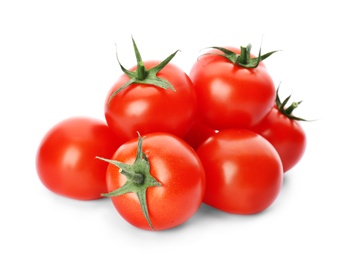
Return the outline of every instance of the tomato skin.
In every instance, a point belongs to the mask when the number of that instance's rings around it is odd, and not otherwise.
[[[160,187],[149,187],[147,190],[147,199],[148,211],[150,218],[155,230],[166,230],[180,225],[193,216],[200,206],[203,199],[205,187],[205,176],[203,167],[195,151],[185,142],[177,137],[167,133],[152,133],[144,136],[142,148],[150,163],[151,168],[150,173],[155,179],[163,185]],[[138,199],[135,193],[125,193],[127,194],[111,197],[112,203],[122,217],[133,226],[146,230],[152,230],[144,216]],[[137,149],[137,137],[120,146],[111,159],[132,165],[135,160]],[[126,177],[118,172],[119,168],[113,164],[109,164],[107,171],[107,183],[109,192],[113,191],[124,185],[127,179]]]
[[[188,144],[196,150],[199,146],[201,144],[208,138],[217,132],[213,129],[204,124],[199,120],[196,120],[195,122],[187,133],[183,138]]]
[[[265,138],[274,146],[278,153],[282,161],[284,173],[288,171],[296,165],[301,159],[305,151],[306,147],[306,135],[303,129],[299,123],[295,120],[292,119],[282,114],[275,106],[270,112],[263,120],[250,129],[261,135]]]
[[[107,192],[106,179],[106,175],[107,163],[94,158],[98,155],[107,156],[111,156],[120,145],[118,141],[104,122],[97,119],[85,117],[73,117],[64,120],[56,124],[49,130],[41,141],[36,156],[36,167],[39,178],[45,187],[53,192],[66,197],[81,200],[90,200],[102,198],[101,193]]]
[[[223,211],[235,214],[254,214],[262,211],[269,207],[276,199],[281,189],[283,181],[283,175],[282,164],[278,154],[274,148],[268,141],[258,134],[246,129],[228,129],[219,132],[206,140],[197,150],[197,152],[203,164],[206,175],[206,189],[204,199],[204,203]]]
[[[152,85],[134,83],[114,96],[109,105],[108,104],[109,98],[111,94],[126,83],[129,79],[127,75],[123,74],[113,86],[110,90],[106,99],[105,110],[105,117],[110,129],[114,132],[116,136],[122,136],[126,141],[137,137],[137,131],[142,135],[152,132],[167,132],[180,137],[184,136],[193,123],[196,112],[196,97],[191,80],[188,75],[175,65],[168,63],[161,71],[157,73],[157,77],[162,78],[168,81],[172,84],[176,91],[170,89],[166,90]],[[147,70],[160,63],[157,61],[148,61],[144,63]],[[136,70],[137,65],[130,70]]]
[[[198,108],[200,116],[200,120],[211,128],[220,130],[230,128],[247,128],[253,126],[266,116],[273,106],[275,99],[275,86],[264,64],[260,62],[258,67],[248,69],[232,63],[222,56],[216,55],[203,55],[194,63],[189,75],[194,85],[198,102]],[[238,53],[240,53],[239,49],[233,48],[226,48]],[[211,50],[210,53],[220,53],[216,50]]]

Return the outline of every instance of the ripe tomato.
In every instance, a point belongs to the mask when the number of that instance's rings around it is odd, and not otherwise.
[[[111,197],[114,206],[125,220],[134,226],[147,230],[163,230],[172,228],[182,224],[194,215],[202,203],[205,187],[205,175],[203,167],[195,151],[185,142],[181,139],[168,133],[152,133],[142,137],[136,138],[129,141],[120,146],[113,156],[111,160],[102,159],[108,161],[109,165],[107,171],[107,184],[109,193],[104,195]]]
[[[223,211],[236,214],[253,214],[263,211],[273,203],[277,197],[281,189],[283,180],[283,175],[282,164],[278,154],[274,148],[268,141],[258,134],[246,129],[230,129],[220,131],[206,140],[196,151],[203,164],[206,176],[206,187],[204,199],[204,203]]]
[[[105,117],[110,129],[114,132],[116,136],[122,136],[126,141],[137,137],[137,131],[143,135],[152,132],[168,132],[181,137],[185,135],[193,123],[196,112],[196,97],[192,83],[188,75],[178,67],[168,62],[177,53],[175,52],[162,62],[154,61],[149,61],[143,62],[133,40],[138,64],[128,71],[121,66],[125,73],[120,77],[110,90],[106,99],[105,110]]]
[[[275,86],[264,64],[259,61],[272,54],[272,52],[261,56],[259,54],[260,59],[250,55],[250,45],[246,48],[237,49],[232,47],[225,49],[223,48],[212,50],[198,58],[190,72],[190,77],[193,82],[199,104],[198,107],[200,116],[200,120],[211,128],[220,130],[234,127],[245,128],[249,127],[259,122],[262,118],[266,116],[273,106],[275,98]],[[246,57],[242,63],[237,62],[242,57]]]
[[[276,149],[282,161],[284,173],[288,171],[296,165],[301,160],[306,148],[306,134],[302,127],[298,121],[305,121],[305,120],[292,115],[293,110],[297,107],[300,102],[293,102],[288,108],[284,108],[284,104],[277,99],[276,105],[264,119],[256,125],[251,128],[251,130],[256,132],[268,140]],[[290,96],[284,101],[288,101]]]
[[[53,192],[70,198],[82,200],[89,200],[101,198],[101,193],[107,192],[105,173],[106,175],[107,164],[94,158],[98,155],[105,156],[111,156],[119,146],[120,144],[104,122],[96,119],[83,117],[74,117],[62,121],[51,128],[44,137],[39,146],[36,156],[36,167],[39,178],[46,187]]]

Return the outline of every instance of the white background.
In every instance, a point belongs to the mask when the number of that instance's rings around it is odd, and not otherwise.
[[[343,102],[343,22],[340,1],[171,1],[63,1],[0,1],[0,187],[0,236],[1,240],[0,259],[117,259],[125,253],[128,260],[138,256],[144,259],[173,259],[177,257],[237,259],[344,259],[343,188]],[[286,174],[283,189],[274,204],[261,214],[249,216],[229,215],[204,206],[185,225],[163,232],[148,232],[132,227],[119,216],[108,199],[85,202],[63,198],[48,191],[39,181],[35,167],[35,156],[40,140],[53,124],[72,116],[90,116],[103,119],[103,106],[106,94],[121,72],[116,60],[116,45],[121,62],[126,68],[136,64],[130,36],[135,38],[143,59],[163,59],[176,50],[181,50],[172,62],[188,72],[203,48],[211,46],[244,45],[253,44],[253,54],[257,54],[261,42],[263,52],[282,50],[264,61],[277,86],[281,82],[283,98],[292,93],[292,100],[305,100],[295,113],[306,118],[318,120],[302,124],[308,136],[307,150],[300,163]]]

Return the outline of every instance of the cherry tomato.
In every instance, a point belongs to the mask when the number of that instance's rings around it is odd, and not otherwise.
[[[288,102],[290,95],[282,104],[279,100],[277,92],[277,99],[276,104],[267,116],[259,123],[251,128],[251,130],[257,132],[269,141],[276,149],[282,161],[284,173],[288,171],[296,165],[301,160],[306,148],[306,134],[299,122],[300,121],[307,121],[303,119],[293,116],[291,112],[302,102],[293,102],[289,107],[285,108],[283,103]]]
[[[269,207],[276,199],[281,189],[283,181],[283,173],[281,161],[277,152],[271,144],[264,138],[256,133],[246,129],[230,129],[220,131],[206,140],[196,151],[203,164],[206,176],[206,187],[204,199],[204,203],[223,211],[235,214],[252,214],[260,212]]]
[[[134,226],[147,230],[163,230],[172,228],[182,224],[193,216],[201,205],[203,199],[205,187],[205,174],[202,164],[194,150],[183,140],[173,135],[166,133],[152,133],[145,136],[133,139],[121,145],[110,160],[101,158],[109,162],[107,173],[107,184],[109,193],[104,195],[111,197],[114,206],[125,220]]]
[[[261,56],[259,59],[250,54],[250,45],[246,48],[241,47],[241,50],[232,47],[215,49],[208,52],[197,59],[192,68],[189,75],[194,85],[197,97],[200,120],[211,128],[218,130],[237,127],[240,128],[247,128],[259,122],[262,118],[266,116],[273,106],[275,98],[275,87],[273,81],[261,60],[272,54],[272,52]],[[242,63],[238,62],[242,57],[246,58]]]
[[[107,164],[94,158],[98,155],[105,156],[111,156],[120,145],[118,141],[104,122],[98,119],[83,117],[74,117],[62,121],[58,123],[49,130],[40,143],[36,156],[36,167],[39,178],[46,187],[53,192],[70,198],[82,200],[89,200],[102,198],[101,193],[107,192],[106,179],[106,174]]]
[[[180,137],[184,136],[193,123],[196,112],[196,97],[192,82],[187,74],[174,64],[168,63],[174,56],[176,52],[162,62],[154,61],[149,61],[143,62],[133,40],[138,64],[129,70],[126,70],[121,66],[125,73],[120,77],[110,90],[106,99],[105,110],[105,117],[110,129],[114,132],[116,136],[122,136],[126,141],[137,137],[137,132],[143,135],[152,132],[167,132]]]

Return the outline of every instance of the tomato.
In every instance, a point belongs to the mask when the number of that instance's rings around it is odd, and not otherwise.
[[[202,144],[205,140],[217,132],[213,129],[204,124],[199,120],[196,120],[195,122],[187,133],[183,138],[188,144],[196,150],[200,144]]]
[[[268,57],[274,52],[268,53],[257,58],[250,54],[250,44],[248,47],[239,49],[231,47],[225,48],[216,48],[199,57],[192,67],[189,75],[194,85],[198,102],[198,107],[200,116],[200,120],[211,128],[220,130],[230,128],[247,128],[259,122],[262,118],[266,116],[273,106],[275,98],[275,87],[273,81],[261,60]],[[243,62],[239,62],[242,58]]]
[[[129,223],[136,227],[146,230],[164,230],[172,228],[182,224],[192,217],[201,205],[203,199],[205,187],[205,173],[201,162],[196,153],[186,142],[179,138],[168,133],[151,133],[144,136],[130,140],[119,147],[110,160],[100,158],[109,162],[107,173],[107,184],[109,193],[103,195],[111,197],[114,206],[122,217]]]
[[[300,121],[307,121],[292,115],[293,110],[302,102],[293,102],[290,107],[285,108],[284,106],[286,102],[281,103],[277,97],[276,105],[264,119],[256,125],[251,128],[251,130],[257,132],[269,141],[276,149],[282,161],[284,173],[288,171],[296,165],[302,158],[306,148],[306,134],[299,122]],[[285,101],[289,101],[289,97]]]
[[[281,189],[283,181],[283,173],[281,161],[277,152],[271,144],[264,138],[255,132],[245,129],[230,129],[220,131],[206,140],[196,151],[204,167],[206,176],[206,188],[204,198],[204,203],[225,212],[236,214],[252,214],[260,212],[269,207],[276,199]]]
[[[137,137],[137,131],[143,135],[152,132],[167,132],[180,137],[184,136],[193,123],[196,112],[196,97],[192,82],[187,74],[177,66],[168,62],[176,53],[172,54],[162,62],[154,61],[149,61],[143,62],[136,47],[135,49],[137,58],[138,56],[137,64],[128,71],[121,66],[125,73],[117,80],[110,90],[106,99],[105,110],[105,117],[110,129],[114,132],[116,136],[122,136],[126,141]],[[134,47],[136,46],[134,41]]]
[[[41,141],[36,156],[36,167],[39,178],[46,188],[57,194],[74,199],[85,200],[89,200],[102,198],[101,193],[107,192],[106,179],[106,174],[107,164],[94,158],[98,155],[105,156],[111,156],[120,145],[118,141],[104,122],[97,119],[85,117],[73,117],[64,120],[58,123],[49,130]]]

